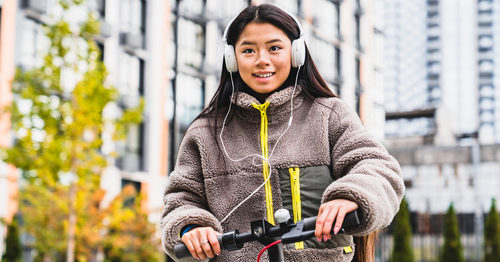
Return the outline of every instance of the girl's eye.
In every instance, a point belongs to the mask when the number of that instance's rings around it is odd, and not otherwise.
[[[277,51],[281,49],[281,47],[277,46],[273,46],[268,50],[273,51]]]
[[[245,51],[244,49],[242,53],[247,54],[249,54],[253,52],[253,50],[251,49],[245,49]]]

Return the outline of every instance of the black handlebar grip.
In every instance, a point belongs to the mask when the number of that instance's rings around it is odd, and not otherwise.
[[[184,243],[179,243],[174,246],[174,253],[177,258],[179,258],[190,257],[191,255],[187,247]],[[220,245],[221,249],[225,249],[224,248],[222,244],[222,235],[218,235],[217,238]]]
[[[181,244],[176,244],[174,247],[174,253],[177,258],[182,258],[191,256],[191,254],[187,247],[184,243],[179,243]]]
[[[347,228],[355,226],[360,225],[361,222],[360,217],[357,210],[356,210],[346,214],[343,221],[342,228]],[[303,231],[305,231],[314,230],[316,225],[316,217],[311,217],[303,219],[304,227]],[[335,224],[335,220],[334,223],[332,224]]]
[[[344,220],[342,226],[343,228],[347,228],[359,225],[361,224],[361,219],[357,210],[356,210],[349,213],[348,212],[344,218]]]

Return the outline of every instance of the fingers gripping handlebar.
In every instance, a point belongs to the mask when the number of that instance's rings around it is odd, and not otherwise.
[[[264,220],[259,220],[251,222],[251,232],[241,233],[237,230],[230,231],[218,236],[218,240],[222,250],[226,250],[231,251],[241,249],[245,243],[253,241],[258,241],[263,244],[269,244],[270,240],[280,239],[283,244],[293,243],[309,239],[313,237],[315,232],[316,217],[310,217],[296,223],[295,224],[291,218],[275,226]],[[360,216],[356,210],[346,214],[342,226],[339,233],[345,233],[344,229],[359,225],[360,223]],[[191,255],[187,247],[182,243],[181,243],[174,246],[174,252],[177,258],[181,258],[191,256]]]

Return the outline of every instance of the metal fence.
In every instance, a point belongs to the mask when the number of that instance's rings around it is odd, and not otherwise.
[[[442,235],[426,234],[418,234],[413,236],[412,240],[412,244],[416,262],[435,262],[439,261],[439,256],[440,250],[444,242],[444,239]],[[482,250],[478,249],[477,236],[473,234],[461,235],[461,240],[463,247],[465,261],[470,262],[477,262],[482,261]],[[378,238],[376,246],[376,262],[388,262],[392,252],[393,244],[392,236],[386,232],[381,232]]]

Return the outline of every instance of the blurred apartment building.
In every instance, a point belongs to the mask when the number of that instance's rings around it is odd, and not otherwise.
[[[413,223],[416,233],[422,235],[441,234],[442,216],[452,201],[458,216],[466,247],[466,257],[472,261],[480,258],[482,238],[482,219],[491,204],[491,198],[500,198],[500,89],[500,2],[492,0],[429,0],[411,1],[385,0],[385,62],[386,124],[385,128],[386,144],[402,165],[410,209],[415,214]],[[425,242],[423,237],[418,244],[423,254],[420,261],[425,261],[425,254],[439,251],[433,246],[439,246],[439,242]]]
[[[364,0],[300,0],[266,1],[232,0],[88,0],[87,5],[101,20],[101,32],[96,40],[102,52],[102,58],[109,72],[109,78],[120,91],[120,106],[125,107],[132,105],[142,96],[145,100],[144,122],[132,129],[124,143],[105,145],[117,149],[122,154],[103,174],[102,185],[108,192],[108,200],[113,198],[125,184],[131,183],[147,197],[146,207],[151,213],[150,220],[158,223],[162,202],[162,194],[168,174],[172,169],[175,162],[178,146],[187,127],[208,102],[217,88],[222,62],[223,44],[221,40],[223,31],[230,19],[242,9],[252,3],[273,3],[293,14],[302,22],[306,42],[318,68],[330,87],[354,109],[359,113],[365,125],[377,139],[382,140],[384,136],[384,107],[382,63],[383,34],[380,16],[383,15],[383,2]],[[16,67],[29,68],[38,63],[45,44],[41,27],[56,5],[56,0],[0,0],[1,15],[0,74],[0,105],[9,104],[12,98],[9,83]],[[19,172],[4,163],[0,163],[0,216],[10,220],[16,209],[15,197]],[[0,147],[10,146],[12,139],[8,115],[0,118]],[[4,231],[0,228],[0,238],[4,238]]]

